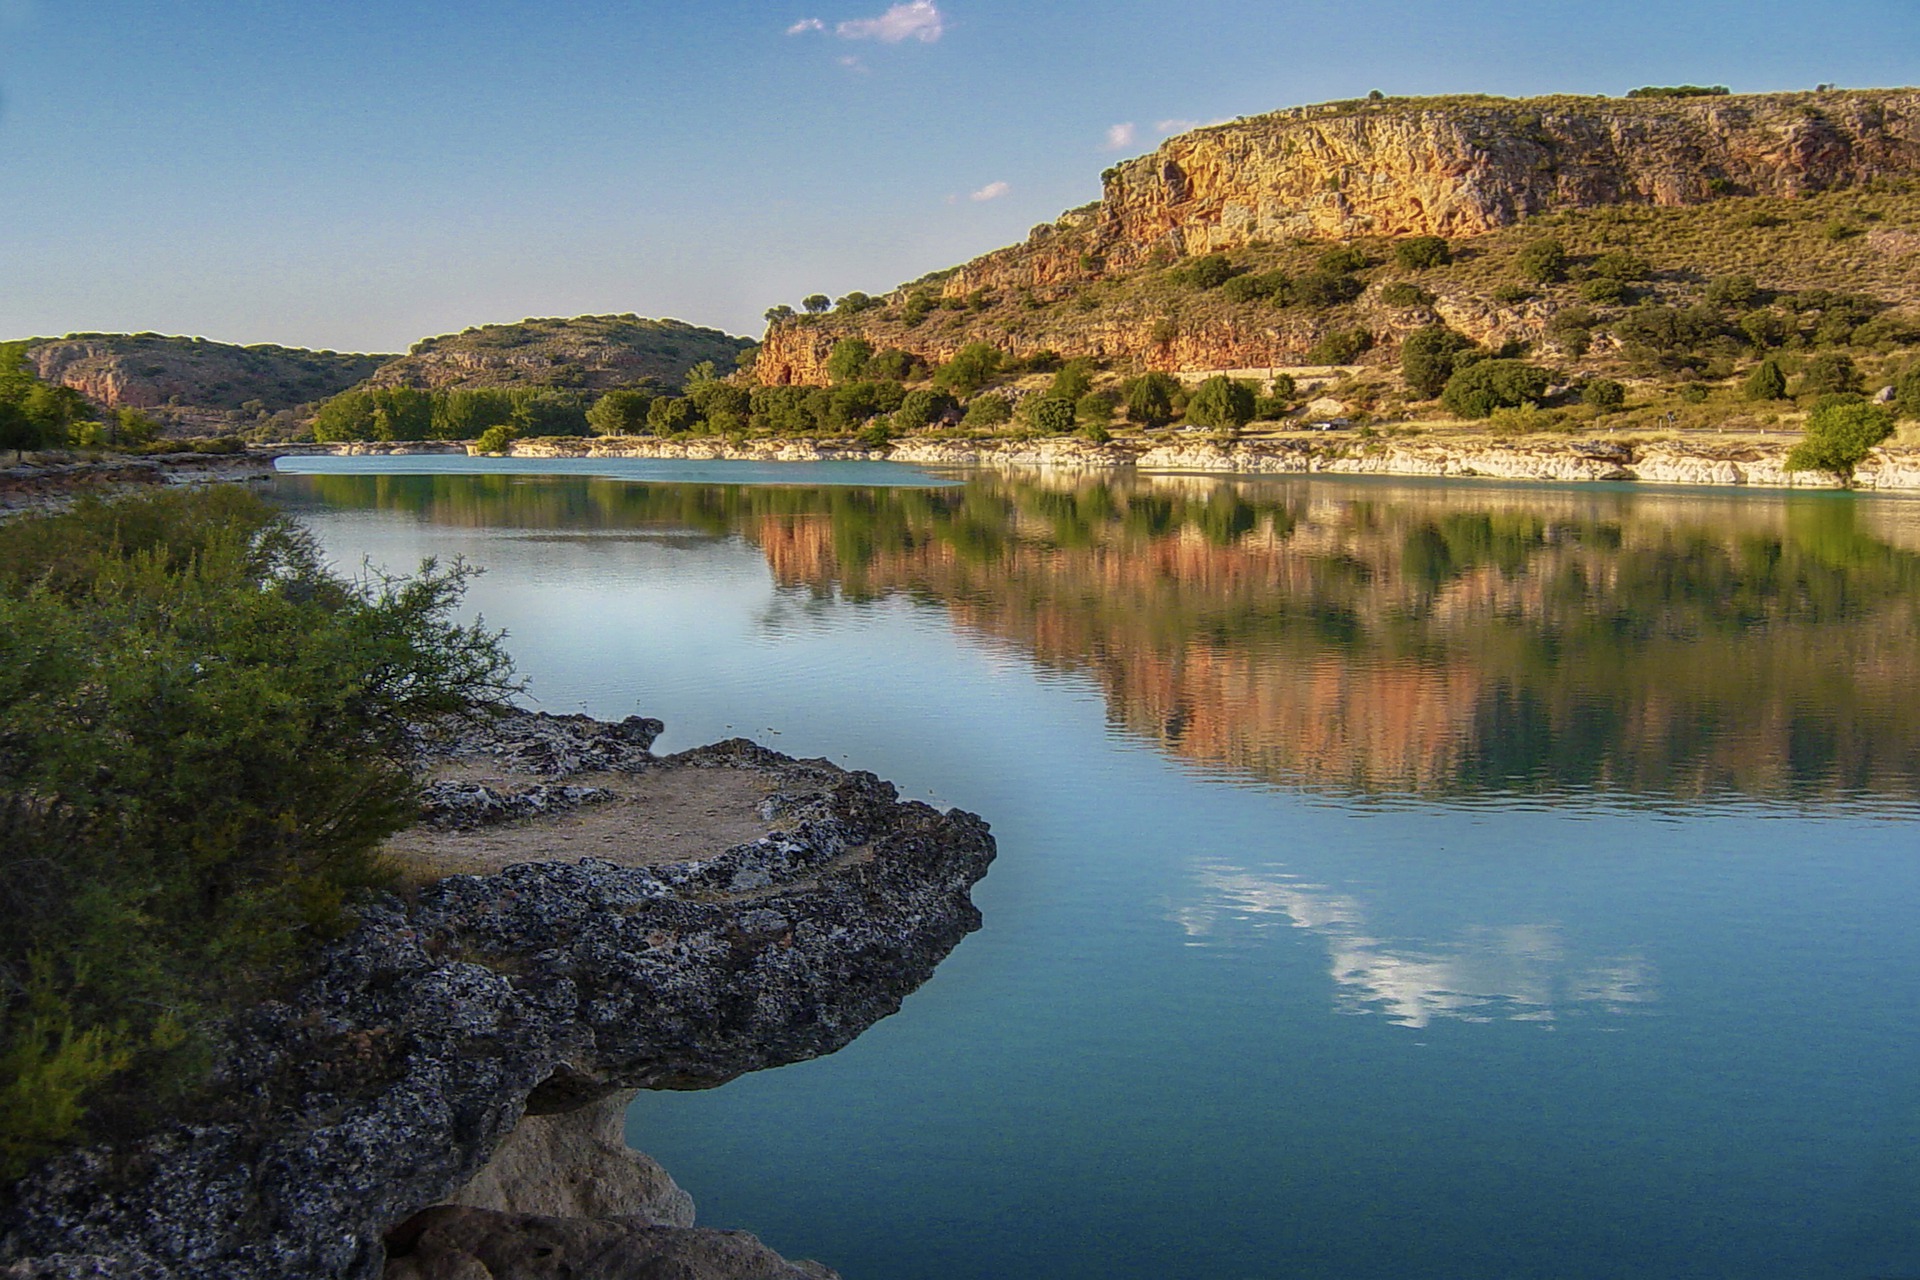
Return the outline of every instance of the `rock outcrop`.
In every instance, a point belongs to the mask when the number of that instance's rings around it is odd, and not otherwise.
[[[365,379],[391,356],[350,354],[286,348],[268,344],[241,346],[195,338],[140,334],[75,334],[64,338],[32,341],[26,355],[39,379],[71,388],[102,407],[157,410],[172,406],[237,412],[247,406],[270,412],[289,409],[330,396]]]
[[[695,365],[709,360],[724,374],[734,371],[736,355],[753,341],[671,319],[649,319],[630,314],[525,320],[516,323],[478,326],[458,333],[427,338],[371,373],[372,386],[410,386],[434,390],[529,387],[559,387],[600,390],[633,385],[648,379],[676,388]]]
[[[1481,97],[1363,100],[1297,108],[1191,130],[1104,172],[1102,199],[1033,229],[1026,240],[892,291],[884,306],[850,316],[790,317],[770,324],[755,366],[759,380],[772,385],[826,385],[825,359],[837,339],[856,334],[938,362],[969,341],[985,341],[1021,356],[1048,349],[1175,370],[1294,364],[1327,327],[1309,315],[1264,313],[1174,317],[1164,306],[1115,307],[1112,289],[1085,294],[1158,262],[1261,245],[1420,235],[1472,239],[1545,213],[1611,206],[1687,206],[1733,196],[1795,197],[1920,175],[1920,90],[1895,90],[1637,99],[1562,96],[1520,100]],[[1478,340],[1541,336],[1537,312],[1466,295],[1411,307],[1390,307],[1375,291],[1360,300],[1352,317],[1381,340],[1441,319]],[[885,322],[915,293],[960,313],[905,326]],[[1085,298],[1094,304],[1048,319],[1036,310]],[[988,298],[1022,299],[1022,305],[968,314]],[[1880,253],[1905,254],[1912,246],[1889,240]]]
[[[45,1164],[12,1189],[0,1216],[0,1256],[19,1276],[334,1277],[367,1280],[382,1273],[390,1231],[413,1276],[818,1276],[783,1263],[748,1238],[690,1229],[674,1190],[638,1173],[616,1204],[546,1199],[535,1207],[574,1211],[624,1207],[620,1216],[527,1215],[499,1194],[516,1182],[511,1168],[491,1163],[524,1118],[603,1106],[572,1132],[606,1138],[606,1105],[621,1089],[710,1087],[749,1071],[828,1054],[892,1011],[980,919],[968,896],[995,852],[983,821],[904,801],[882,780],[733,741],[658,761],[679,769],[754,767],[785,788],[767,802],[767,835],[696,860],[629,867],[605,860],[523,863],[489,876],[455,875],[364,909],[355,932],[319,956],[311,979],[284,1000],[256,1008],[232,1026],[216,1074],[217,1110],[118,1148],[83,1150]],[[556,782],[584,769],[649,770],[655,722],[521,715],[501,727],[497,749]],[[415,1218],[465,1191],[470,1203]],[[538,1149],[540,1134],[511,1140]]]

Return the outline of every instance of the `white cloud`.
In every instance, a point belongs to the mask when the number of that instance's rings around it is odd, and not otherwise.
[[[852,55],[844,55],[836,59],[837,64],[852,72],[860,74],[869,74],[870,70],[858,56]]]
[[[1132,146],[1135,142],[1136,126],[1132,121],[1111,125],[1106,132],[1103,150],[1116,151]]]
[[[982,202],[994,200],[1009,194],[1011,190],[1010,183],[1003,181],[995,181],[970,194],[969,199],[975,202]]]
[[[822,31],[826,28],[824,22],[818,18],[807,18],[798,21],[786,29],[786,34],[791,37],[813,31]]]
[[[1170,134],[1183,132],[1199,126],[1200,121],[1180,118],[1171,118],[1158,121],[1155,126],[1157,132],[1164,134]]]
[[[834,30],[842,39],[874,39],[886,43],[898,43],[911,38],[927,43],[937,41],[944,32],[944,18],[932,0],[913,0],[909,3],[895,4],[879,17],[839,22]]]

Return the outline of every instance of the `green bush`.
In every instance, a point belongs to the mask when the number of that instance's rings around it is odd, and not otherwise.
[[[1441,324],[1414,331],[1402,342],[1401,364],[1403,377],[1409,389],[1421,399],[1431,399],[1440,395],[1455,371],[1456,357],[1462,352],[1473,348],[1471,341]]]
[[[1365,269],[1370,263],[1368,256],[1363,249],[1356,245],[1344,245],[1324,251],[1316,260],[1316,270],[1328,273],[1349,273]]]
[[[1171,421],[1175,412],[1175,401],[1181,390],[1177,381],[1169,375],[1157,371],[1144,374],[1130,382],[1123,393],[1130,422],[1152,430],[1163,427]]]
[[[588,425],[595,434],[605,436],[624,436],[641,434],[646,424],[647,411],[655,397],[649,392],[630,389],[618,389],[606,393],[589,408],[586,415]]]
[[[1840,353],[1828,352],[1816,356],[1808,362],[1803,372],[1800,393],[1818,395],[1842,393],[1859,393],[1864,391],[1864,378],[1850,357]]]
[[[836,342],[829,353],[825,366],[829,379],[835,383],[854,382],[862,376],[875,351],[871,343],[861,337],[847,337]]]
[[[1327,366],[1348,364],[1372,347],[1373,341],[1371,333],[1362,327],[1348,330],[1331,330],[1323,334],[1306,354],[1306,364]]]
[[[1093,367],[1092,360],[1081,358],[1064,363],[1055,375],[1047,394],[1076,402],[1091,391]]]
[[[1905,370],[1894,379],[1893,384],[1895,410],[1899,417],[1907,419],[1920,419],[1920,365],[1915,365]]]
[[[914,354],[899,348],[888,348],[877,351],[866,363],[862,375],[871,379],[905,383],[925,376],[926,368],[924,361]]]
[[[1845,482],[1850,481],[1857,465],[1867,457],[1872,449],[1891,435],[1894,429],[1894,414],[1884,407],[1855,400],[1840,400],[1819,405],[1809,416],[1803,438],[1789,453],[1785,465],[1787,470],[1819,470],[1828,472]]]
[[[1397,281],[1384,286],[1380,291],[1379,298],[1382,303],[1389,306],[1404,307],[1429,306],[1435,301],[1435,295],[1419,285],[1408,281]]]
[[[1628,299],[1630,291],[1626,284],[1615,278],[1600,276],[1582,282],[1578,289],[1579,295],[1584,301],[1600,305],[1616,305]]]
[[[1452,260],[1450,245],[1446,239],[1438,236],[1416,236],[1397,242],[1394,251],[1395,261],[1400,267],[1411,270],[1422,270],[1450,264]]]
[[[1081,396],[1075,403],[1076,418],[1084,426],[1091,427],[1096,426],[1105,427],[1113,421],[1117,407],[1115,398],[1110,392],[1094,391]]]
[[[1624,284],[1645,281],[1652,276],[1650,263],[1629,251],[1615,250],[1599,255],[1589,265],[1589,271],[1593,277],[1614,280]]]
[[[1495,409],[1539,402],[1545,395],[1549,380],[1546,371],[1518,360],[1488,358],[1457,369],[1449,379],[1441,395],[1442,403],[1452,413],[1461,418],[1482,419],[1489,417]]]
[[[998,427],[1010,421],[1012,416],[1012,405],[1006,397],[998,394],[977,395],[969,402],[962,421],[967,427],[984,428]]]
[[[497,424],[486,429],[477,439],[474,446],[477,451],[484,454],[498,455],[507,453],[518,434],[511,426],[504,424]]]
[[[649,407],[647,417],[648,426],[652,434],[659,436],[672,436],[690,432],[702,424],[698,408],[689,397],[663,397],[654,400]]]
[[[1189,422],[1199,426],[1237,430],[1253,419],[1257,407],[1255,390],[1245,383],[1220,375],[1206,379],[1196,390],[1189,401],[1186,415]]]
[[[1604,412],[1614,412],[1623,408],[1626,400],[1626,389],[1622,383],[1612,379],[1597,378],[1587,381],[1581,391],[1582,403]]]
[[[1787,379],[1777,360],[1769,358],[1762,361],[1747,378],[1743,388],[1746,398],[1759,401],[1774,401],[1785,399],[1787,395]]]
[[[1292,304],[1316,309],[1335,306],[1356,299],[1364,290],[1364,283],[1349,274],[1317,270],[1293,281],[1288,291],[1288,299]]]
[[[1515,267],[1522,279],[1533,284],[1553,283],[1564,279],[1568,264],[1568,255],[1565,246],[1557,239],[1548,238],[1533,242],[1522,249],[1515,260]]]
[[[1185,270],[1185,278],[1198,288],[1211,289],[1220,287],[1233,277],[1233,266],[1224,254],[1210,254],[1194,260]]]
[[[923,430],[957,411],[957,403],[951,395],[938,389],[918,389],[905,394],[895,415],[895,424],[899,429],[911,431]]]
[[[1745,312],[1760,300],[1760,291],[1754,278],[1749,275],[1737,274],[1717,277],[1709,284],[1704,295],[1708,304],[1718,308]]]
[[[1001,351],[986,343],[975,342],[964,345],[934,373],[933,380],[937,385],[961,397],[971,397],[994,378],[1000,370],[1003,358]]]
[[[1076,426],[1076,411],[1074,401],[1051,395],[1043,395],[1029,400],[1023,409],[1027,424],[1038,433],[1049,435],[1067,434]]]
[[[0,850],[0,1178],[65,1142],[123,1133],[200,1086],[213,1022],[295,974],[319,941],[338,933],[357,891],[385,880],[378,844],[417,815],[410,763],[420,724],[503,697],[512,675],[495,637],[452,621],[468,571],[425,565],[417,577],[352,583],[332,577],[312,536],[238,487],[222,486],[79,503],[63,514],[21,517],[0,527]]]
[[[1505,305],[1513,305],[1530,300],[1535,296],[1534,290],[1525,285],[1516,283],[1507,283],[1498,286],[1493,290],[1491,295],[1495,301]]]

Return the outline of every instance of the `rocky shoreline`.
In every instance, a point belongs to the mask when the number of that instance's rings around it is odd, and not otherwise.
[[[730,776],[736,798],[751,798],[763,835],[717,848],[699,831],[571,862],[548,860],[572,805],[533,815],[509,802],[498,810],[530,856],[490,875],[451,874],[363,908],[356,930],[318,956],[311,978],[284,999],[253,1009],[225,1031],[214,1080],[221,1111],[117,1147],[81,1150],[45,1163],[12,1188],[0,1213],[0,1275],[7,1280],[102,1277],[250,1280],[478,1280],[569,1275],[583,1280],[821,1280],[826,1267],[786,1262],[748,1235],[694,1227],[691,1202],[656,1165],[623,1146],[618,1118],[635,1088],[711,1088],[742,1073],[829,1054],[893,1011],[980,920],[968,894],[994,857],[993,839],[979,817],[906,801],[879,778],[733,740],[663,758],[650,753],[660,723],[635,717],[618,724],[522,712],[430,752],[430,772],[485,774],[462,785],[502,796],[587,779]],[[603,818],[620,797],[579,809]],[[647,820],[637,800],[628,827]],[[484,817],[451,826],[486,830]]]
[[[1789,445],[1747,441],[1567,439],[1363,439],[1349,435],[1319,439],[1251,439],[1225,444],[1200,439],[1093,443],[1067,437],[1024,441],[908,439],[880,449],[832,440],[783,439],[731,442],[723,438],[660,439],[647,437],[543,438],[514,442],[510,456],[532,458],[634,458],[702,461],[729,460],[767,462],[888,461],[934,468],[992,468],[1091,472],[1130,468],[1141,472],[1237,475],[1313,474],[1516,480],[1528,482],[1611,482],[1780,489],[1830,489],[1842,487],[1834,477],[1821,472],[1788,472],[1784,465]],[[1857,469],[1852,487],[1867,491],[1920,492],[1920,449],[1879,448]],[[454,443],[324,445],[311,451],[347,456],[464,455],[470,446]]]
[[[86,493],[104,496],[156,486],[237,481],[264,481],[272,478],[277,451],[267,450],[230,454],[186,452],[22,463],[0,470],[0,519],[17,512],[58,506]]]

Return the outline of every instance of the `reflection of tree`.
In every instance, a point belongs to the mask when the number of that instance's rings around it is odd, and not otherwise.
[[[784,585],[859,599],[900,592],[943,604],[962,625],[1014,641],[1048,664],[1089,670],[1105,685],[1114,721],[1182,756],[1301,786],[1435,793],[1598,786],[1631,793],[1829,796],[1855,789],[1920,793],[1920,717],[1906,691],[1920,639],[1920,557],[1868,532],[1859,500],[1828,495],[1729,500],[1536,490],[1469,490],[1289,481],[980,479],[946,489],[769,488],[655,485],[519,476],[306,477],[300,488],[329,503],[382,506],[457,524],[583,529],[675,526],[752,539]]]

